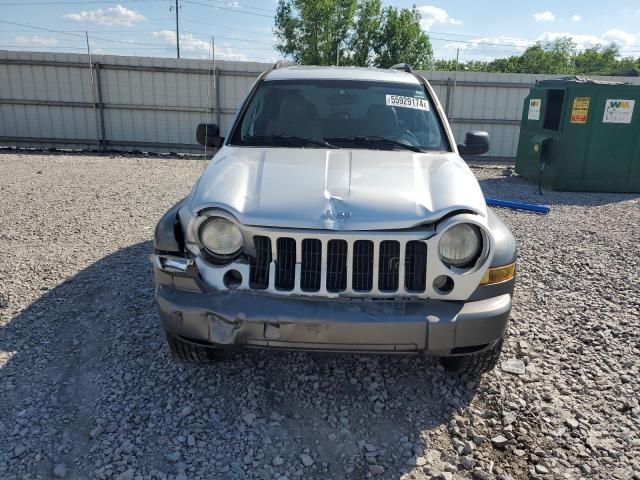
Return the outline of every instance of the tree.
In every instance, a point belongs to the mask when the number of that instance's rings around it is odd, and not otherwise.
[[[640,58],[635,59],[632,57],[626,57],[617,61],[614,69],[612,72],[613,75],[626,76],[640,76]]]
[[[640,76],[640,58],[627,57],[621,59],[619,49],[615,44],[590,47],[578,52],[571,38],[559,38],[554,41],[545,43],[539,42],[529,48],[521,55],[516,55],[504,58],[498,58],[491,61],[473,61],[456,63],[456,60],[436,60],[433,65],[434,70],[484,71],[488,72],[511,73],[562,74]]]
[[[586,49],[575,56],[575,63],[576,73],[583,74],[591,73],[592,74],[598,73],[607,75],[612,73],[616,69],[617,59],[619,55],[619,48],[614,44],[607,46],[597,46]]]
[[[406,8],[399,10],[393,7],[385,8],[383,14],[383,23],[380,35],[374,49],[376,56],[375,65],[382,68],[388,68],[397,63],[407,63],[418,69],[428,69],[433,61],[433,54],[431,44],[427,35],[422,29],[420,23],[421,17],[415,6],[410,9]]]
[[[397,63],[408,63],[419,69],[427,68],[432,63],[432,48],[428,37],[422,30],[420,24],[421,16],[415,7],[400,9],[388,7],[383,10],[381,0],[279,0],[278,7],[276,12],[274,32],[278,40],[276,48],[286,56],[301,64],[327,65],[344,64],[360,66],[377,66],[385,68]]]
[[[304,64],[327,65],[334,65],[337,59],[348,58],[344,52],[349,39],[349,35],[353,22],[357,0],[279,0],[275,20],[275,33],[279,42],[275,47],[282,53],[293,58],[295,62]]]
[[[574,70],[573,59],[575,55],[575,45],[571,39],[566,37],[562,37],[550,42],[538,42],[524,52],[519,61],[519,73],[572,74]]]
[[[350,43],[350,50],[352,54],[351,64],[358,66],[368,66],[373,64],[374,58],[374,47],[378,42],[379,34],[383,20],[381,0],[363,0],[358,3],[353,33]]]

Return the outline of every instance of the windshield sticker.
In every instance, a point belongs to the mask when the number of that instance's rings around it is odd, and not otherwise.
[[[429,111],[429,104],[426,99],[411,97],[392,95],[386,94],[386,105],[395,107],[408,108],[420,110]]]
[[[603,123],[620,123],[627,124],[631,123],[635,102],[634,100],[616,99],[607,99],[605,106],[603,119]]]

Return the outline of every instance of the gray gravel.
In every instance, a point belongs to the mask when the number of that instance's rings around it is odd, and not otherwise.
[[[449,376],[431,359],[247,351],[231,355],[213,367],[183,365],[170,358],[153,304],[153,287],[148,259],[153,226],[162,213],[186,192],[206,165],[201,161],[0,153],[0,466],[0,478],[175,479],[355,479],[640,478],[640,424],[639,390],[640,340],[640,195],[546,193],[542,199],[554,209],[546,216],[503,210],[498,211],[515,233],[520,250],[515,306],[500,366],[478,383]],[[486,194],[536,202],[535,186],[515,176],[504,176],[501,169],[475,168]]]

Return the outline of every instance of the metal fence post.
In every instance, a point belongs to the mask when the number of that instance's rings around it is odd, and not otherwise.
[[[451,93],[452,79],[449,77],[448,79],[447,77],[446,88],[445,112],[448,120],[450,120],[450,105]]]
[[[216,105],[215,103],[216,111],[216,121],[219,127],[222,129],[221,125],[221,121],[220,90],[220,72],[219,68],[214,70],[215,80],[215,89]]]
[[[101,80],[100,67],[100,63],[96,61],[94,64],[95,68],[96,76],[97,98],[97,105],[99,112],[100,133],[99,144],[99,149],[102,153],[105,151],[106,143],[105,124],[104,117],[104,105],[102,95]]]

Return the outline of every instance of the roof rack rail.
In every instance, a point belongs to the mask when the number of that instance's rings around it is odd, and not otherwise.
[[[279,61],[275,62],[272,68],[273,70],[289,66],[293,66],[296,65],[295,62],[290,61],[286,60],[277,60]]]
[[[389,68],[391,69],[398,70],[402,70],[408,73],[412,73],[413,71],[412,66],[406,63],[398,63]]]

